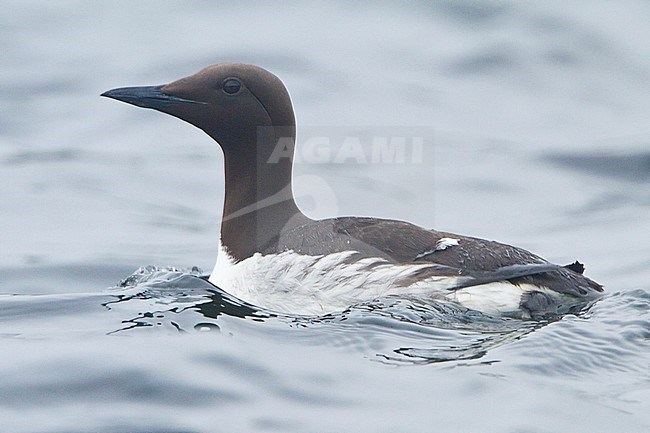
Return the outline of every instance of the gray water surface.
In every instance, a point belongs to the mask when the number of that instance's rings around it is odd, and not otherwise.
[[[34,1],[5,1],[0,11],[0,304],[0,432],[195,432],[240,431],[323,432],[329,431],[642,432],[650,431],[650,128],[650,94],[649,5],[644,2],[547,2],[540,4],[500,1],[384,2],[242,3],[150,1],[132,2]],[[214,266],[223,194],[222,156],[217,145],[200,131],[173,118],[100,98],[99,93],[118,86],[163,84],[224,60],[262,65],[282,78],[291,93],[299,126],[298,148],[314,136],[355,137],[368,144],[375,137],[419,137],[425,144],[421,158],[401,162],[313,161],[306,154],[295,168],[295,190],[300,207],[311,216],[364,215],[407,220],[423,226],[516,244],[558,263],[584,262],[587,275],[606,286],[606,295],[580,313],[545,322],[526,322],[485,316],[458,308],[399,298],[380,299],[325,317],[291,317],[247,305],[201,279]]]

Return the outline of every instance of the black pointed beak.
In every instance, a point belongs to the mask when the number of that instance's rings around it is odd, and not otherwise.
[[[163,92],[164,84],[157,86],[128,87],[112,89],[101,94],[102,96],[114,99],[140,107],[149,108],[165,112],[173,106],[184,104],[207,104],[204,102],[187,99],[167,94]]]

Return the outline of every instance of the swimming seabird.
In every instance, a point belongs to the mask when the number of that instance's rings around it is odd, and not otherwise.
[[[572,311],[597,298],[603,287],[583,275],[584,267],[578,262],[565,266],[553,264],[526,250],[497,242],[427,229],[402,221],[364,217],[342,217],[315,221],[303,214],[296,204],[292,191],[292,170],[296,131],[293,107],[287,90],[279,78],[261,67],[238,63],[223,63],[207,67],[195,74],[165,85],[119,88],[104,92],[103,96],[170,114],[203,130],[222,147],[225,164],[225,198],[217,263],[208,281],[244,300],[268,309],[295,314],[320,314],[344,309],[351,305],[390,295],[412,296],[454,303],[489,314],[526,318],[538,318]],[[290,154],[285,158],[269,158],[279,142]]]

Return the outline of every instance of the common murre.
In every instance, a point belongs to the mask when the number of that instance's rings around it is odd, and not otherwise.
[[[225,197],[217,262],[209,281],[243,300],[268,309],[295,314],[321,314],[343,309],[353,304],[389,295],[423,296],[456,303],[485,313],[524,318],[536,318],[569,312],[596,298],[603,289],[601,285],[582,275],[584,268],[579,262],[565,266],[555,265],[523,249],[491,241],[426,229],[401,221],[362,217],[344,217],[312,221],[297,208],[292,191],[292,158],[269,159],[279,140],[293,152],[296,136],[294,112],[288,92],[278,77],[257,66],[235,63],[224,63],[208,67],[191,76],[160,86],[118,88],[105,92],[103,96],[170,114],[203,130],[222,147],[225,164]]]

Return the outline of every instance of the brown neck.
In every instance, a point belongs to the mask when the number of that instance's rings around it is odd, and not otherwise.
[[[223,143],[225,166],[225,198],[221,228],[221,244],[235,260],[239,261],[270,247],[283,231],[311,221],[297,208],[292,191],[292,170],[293,148],[295,141],[295,129],[291,128],[283,134],[279,133],[281,128],[257,128],[243,133],[239,132],[229,143]],[[277,145],[282,147],[278,152]]]

